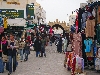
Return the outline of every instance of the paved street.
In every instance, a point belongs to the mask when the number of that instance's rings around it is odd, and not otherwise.
[[[19,62],[19,64],[15,73],[11,74],[14,75],[70,75],[69,71],[68,73],[67,71],[63,66],[64,54],[60,54],[56,52],[56,47],[54,46],[50,47],[52,46],[48,46],[46,49],[47,55],[46,59],[45,57],[41,58],[36,58],[35,56],[35,52],[31,51],[31,53],[29,57],[29,60],[26,62]],[[0,75],[7,75],[8,72],[6,70],[5,73],[1,74]]]
[[[71,75],[70,72],[69,72],[63,67],[64,55],[65,54],[60,54],[56,52],[56,46],[52,45],[54,46],[50,46],[46,47],[46,49],[47,57],[45,58],[46,57],[40,58],[38,57],[37,59],[35,56],[35,52],[33,51],[31,51],[31,53],[29,57],[29,60],[26,62],[19,62],[19,64],[15,73],[12,73],[12,75]],[[96,73],[96,71],[90,71],[92,70],[89,71],[88,69],[87,74],[88,75],[92,75],[90,74],[95,75],[100,75],[100,73]],[[1,74],[0,75],[7,75],[8,72],[6,70],[5,73]]]

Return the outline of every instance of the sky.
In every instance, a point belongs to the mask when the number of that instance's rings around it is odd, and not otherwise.
[[[80,3],[86,3],[87,0],[36,0],[37,2],[41,4],[41,5],[46,11],[46,18],[47,24],[50,20],[52,22],[56,20],[57,19],[60,21],[66,21],[68,24],[69,19],[68,21],[69,14],[70,16],[72,12],[73,11],[79,8],[80,7]]]

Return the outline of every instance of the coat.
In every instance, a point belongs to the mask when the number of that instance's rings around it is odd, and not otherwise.
[[[42,43],[40,39],[36,39],[34,43],[34,47],[35,51],[41,51],[41,45]]]

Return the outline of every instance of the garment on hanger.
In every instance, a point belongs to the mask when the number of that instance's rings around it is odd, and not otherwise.
[[[95,18],[96,13],[95,12],[95,7],[92,12],[92,14]]]
[[[90,52],[91,50],[92,40],[91,39],[88,39],[84,40],[84,42],[86,49],[85,47],[85,52]]]
[[[93,57],[93,47],[91,47],[90,50],[90,52],[86,52],[86,56],[89,57]]]
[[[78,19],[78,32],[81,32],[81,25],[82,27],[81,23],[83,10],[80,8],[79,7]]]
[[[82,29],[85,29],[87,17],[87,13],[85,12],[83,12],[82,17]]]
[[[86,24],[86,30],[85,28],[86,37],[94,37],[95,33],[94,29],[95,30],[94,28],[95,24],[95,20],[91,20],[87,19]]]
[[[87,13],[85,12],[83,12],[82,17],[82,23],[86,22],[87,18]]]
[[[98,24],[97,27],[97,41],[100,45],[100,24]]]
[[[76,19],[76,31],[78,31],[78,19]]]
[[[96,58],[95,63],[95,68],[96,70],[100,70],[100,59],[98,58]]]
[[[97,21],[99,25],[100,22],[100,6],[98,6],[97,17]]]
[[[82,44],[82,40],[81,33],[74,33],[73,35],[72,48],[76,55],[80,55],[78,56],[82,57],[82,49],[81,48]]]
[[[93,15],[89,12],[87,12],[87,18],[91,17]]]

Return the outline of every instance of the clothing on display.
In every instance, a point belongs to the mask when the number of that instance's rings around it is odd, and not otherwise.
[[[86,49],[85,47],[85,52],[90,52],[91,50],[92,40],[91,39],[88,39],[84,40],[84,42]]]
[[[98,48],[97,55],[97,57],[95,61],[95,68],[96,70],[100,70],[100,48]]]
[[[74,56],[74,52],[69,52],[68,59],[67,60],[67,64],[68,68],[71,68],[72,66],[72,59]]]
[[[78,32],[81,32],[81,25],[82,27],[81,23],[83,10],[80,8],[79,7],[78,19]]]
[[[87,18],[91,17],[93,15],[89,12],[87,12]]]
[[[95,7],[92,12],[92,14],[95,18],[96,13],[95,12]]]
[[[100,24],[98,24],[97,27],[97,41],[100,45]]]
[[[93,57],[93,48],[91,46],[90,51],[91,52],[86,52],[86,56],[89,57]]]
[[[82,17],[82,23],[86,22],[87,18],[87,13],[85,12],[83,12]]]
[[[95,63],[95,68],[96,70],[100,70],[100,58],[96,58]]]
[[[98,6],[97,17],[97,21],[99,25],[100,22],[100,6]]]
[[[87,19],[86,24],[86,30],[85,28],[86,37],[94,37],[95,33],[94,29],[95,30],[94,28],[95,24],[95,20],[91,20]]]
[[[75,53],[75,54],[80,56],[81,58],[82,56],[82,48],[81,50],[82,42],[82,38],[80,33],[74,33],[73,35],[72,48],[72,49]]]
[[[84,69],[84,59],[82,58],[77,55],[73,57],[72,64],[72,69],[71,70],[73,75],[75,74],[82,73],[83,73]]]

